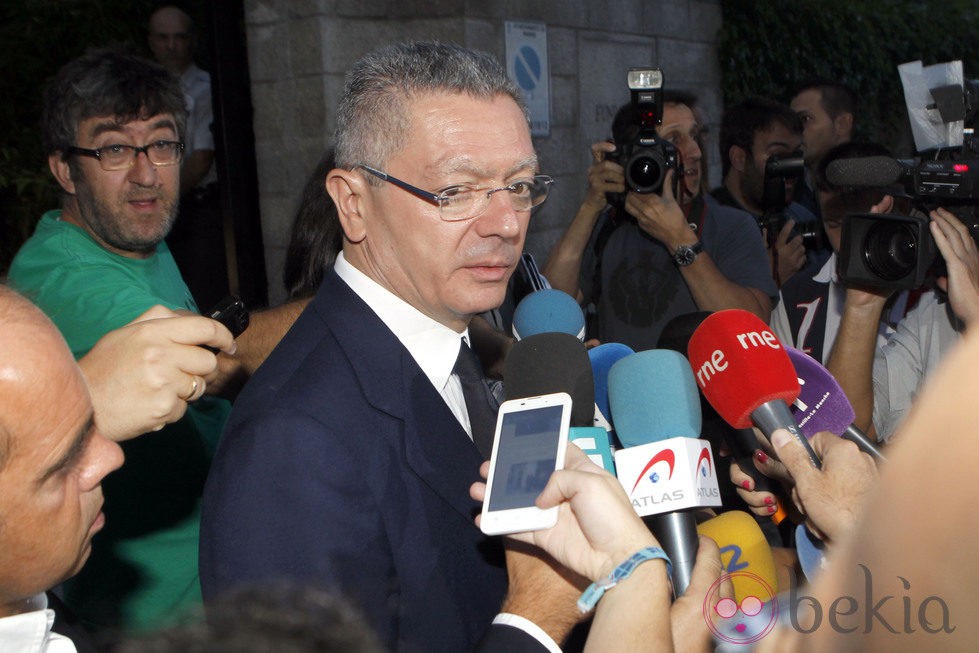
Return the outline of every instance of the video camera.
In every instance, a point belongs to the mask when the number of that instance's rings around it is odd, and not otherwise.
[[[624,166],[626,190],[641,193],[662,193],[663,185],[668,169],[674,169],[673,190],[675,196],[679,181],[679,154],[675,146],[657,135],[656,128],[662,121],[662,92],[663,78],[661,69],[649,68],[630,68],[627,79],[631,97],[631,102],[637,130],[630,130],[625,136],[619,135],[620,140],[615,141],[616,150],[606,154],[605,158]],[[610,204],[621,207],[624,202],[624,193],[607,193],[607,199]]]
[[[761,203],[764,213],[757,219],[759,228],[766,230],[768,248],[774,246],[779,234],[789,218],[785,211],[789,203],[786,191],[786,181],[793,178],[800,184],[803,178],[805,166],[802,151],[798,151],[782,156],[774,154],[767,159],[765,167],[763,193]],[[793,229],[793,234],[801,234],[804,246],[808,249],[818,250],[825,248],[825,239],[821,224],[817,221],[803,223],[797,223]]]
[[[882,156],[835,160],[826,167],[826,179],[832,185],[843,188],[864,187],[890,188],[890,193],[908,198],[918,215],[872,214],[850,214],[843,223],[837,273],[844,282],[896,290],[919,288],[927,278],[944,275],[944,262],[929,230],[927,212],[938,207],[950,208],[968,228],[974,240],[979,244],[979,222],[976,209],[979,203],[979,144],[971,129],[962,127],[962,145],[925,151],[925,155],[915,160],[900,160]],[[944,85],[929,89],[934,102],[916,110],[909,104],[909,114],[928,111],[933,118],[948,123],[955,121],[971,121],[979,108],[979,83],[975,80],[966,80],[960,84]]]

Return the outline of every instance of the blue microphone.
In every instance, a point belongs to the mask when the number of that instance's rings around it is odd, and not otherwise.
[[[625,448],[616,451],[615,460],[619,479],[639,515],[643,517],[673,562],[674,596],[680,596],[689,584],[699,542],[693,510],[700,507],[721,505],[716,473],[708,442],[699,439],[702,423],[700,398],[689,363],[683,355],[673,350],[658,349],[639,352],[626,357],[613,365],[609,373],[609,398],[618,438]]]
[[[614,418],[611,412],[609,402],[608,382],[609,372],[613,365],[623,358],[634,353],[632,349],[626,345],[618,343],[604,343],[589,350],[588,353],[592,368],[594,380],[595,402],[604,424],[599,422],[599,416],[596,414],[596,426],[602,426],[614,433]]]
[[[574,336],[580,340],[584,341],[585,327],[584,316],[578,303],[567,293],[554,289],[544,289],[529,294],[520,301],[515,310],[513,320],[513,335],[518,340],[542,333],[560,332]]]

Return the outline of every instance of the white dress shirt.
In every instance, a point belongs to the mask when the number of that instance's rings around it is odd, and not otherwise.
[[[337,257],[335,268],[338,275],[371,309],[394,334],[406,348],[440,394],[465,431],[472,439],[472,433],[461,384],[457,376],[451,373],[459,352],[460,340],[464,336],[469,343],[468,329],[458,333],[427,316],[386,289],[345,260],[342,251]]]
[[[15,615],[0,618],[0,651],[7,653],[78,653],[74,643],[66,637],[51,631],[55,617],[54,611],[47,608],[47,596],[42,593],[33,598],[28,605],[29,610]]]

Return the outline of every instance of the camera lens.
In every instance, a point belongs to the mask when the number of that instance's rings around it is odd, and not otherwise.
[[[663,169],[662,163],[647,152],[637,154],[629,163],[627,171],[628,182],[631,188],[637,192],[642,193],[654,192],[662,185]]]
[[[879,222],[869,229],[864,239],[863,254],[867,266],[884,281],[897,281],[914,272],[917,262],[919,245],[917,235],[911,225],[901,222],[895,223]]]

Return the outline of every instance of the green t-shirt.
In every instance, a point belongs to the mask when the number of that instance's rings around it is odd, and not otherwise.
[[[210,460],[231,406],[224,400],[206,397],[191,405],[183,419],[159,431],[122,443],[126,458],[124,466],[104,479],[106,528],[94,538],[92,556],[79,575],[64,584],[66,601],[82,620],[95,629],[115,628],[138,630],[161,627],[201,601],[197,566],[200,498]],[[155,304],[197,312],[197,307],[166,245],[162,242],[148,259],[130,259],[105,250],[80,227],[60,220],[60,211],[50,211],[42,217],[33,236],[21,247],[10,268],[9,283],[39,306],[59,328],[76,358],[83,356],[104,333],[127,324]]]

